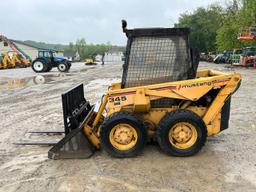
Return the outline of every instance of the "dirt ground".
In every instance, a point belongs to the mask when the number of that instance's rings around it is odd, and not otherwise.
[[[82,82],[85,86],[85,95],[93,104],[100,99],[102,94],[112,82],[119,80],[122,74],[122,63],[91,66],[85,66],[81,63],[74,63],[69,74],[60,74],[56,69],[46,74],[37,75],[29,68],[4,70],[0,71],[0,183],[0,192],[15,191],[61,191],[95,191],[124,191],[165,192],[180,191],[184,192],[191,191],[240,191],[256,191],[256,138],[256,94],[255,90],[256,78],[256,70],[241,68],[229,69],[221,65],[201,63],[199,68],[210,68],[233,73],[241,73],[243,77],[243,82],[237,93],[233,96],[231,113],[230,128],[220,134],[208,139],[206,145],[197,155],[187,158],[170,157],[162,153],[157,145],[148,145],[142,154],[135,158],[125,159],[116,159],[101,151],[97,152],[92,158],[80,160],[48,160],[47,153],[49,147],[31,146],[17,146],[12,143],[23,141],[31,141],[58,140],[60,136],[35,135],[27,132],[35,130],[58,130],[63,129],[61,99],[60,95],[68,89]]]

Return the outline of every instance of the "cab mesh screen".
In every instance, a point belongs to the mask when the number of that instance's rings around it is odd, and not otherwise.
[[[124,69],[122,81],[122,85],[124,88],[147,85],[159,83],[169,82],[181,80],[188,79],[189,70],[191,69],[191,59],[186,36],[177,36],[160,37],[148,36],[144,36],[134,37],[128,42],[127,49],[126,64],[124,65]]]

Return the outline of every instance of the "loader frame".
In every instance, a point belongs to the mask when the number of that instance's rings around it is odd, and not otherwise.
[[[101,104],[98,112],[91,126],[84,124],[84,132],[92,144],[98,148],[100,148],[99,131],[100,127],[99,122],[105,108],[108,107],[107,116],[108,116],[115,112],[124,111],[130,111],[136,113],[154,113],[156,110],[159,115],[154,114],[150,120],[156,123],[163,117],[165,113],[179,108],[191,110],[201,116],[207,128],[207,132],[208,136],[214,135],[227,128],[228,126],[230,103],[230,96],[239,88],[241,81],[241,76],[238,74],[227,74],[212,70],[202,70],[197,72],[197,78],[195,79],[174,82],[157,84],[152,85],[121,89],[121,83],[115,83],[114,82],[105,96]],[[164,109],[150,108],[150,101],[159,99],[161,98],[167,98],[178,99],[183,103],[179,106],[170,106]],[[208,107],[196,106],[191,106],[192,103],[197,101],[210,91],[213,89],[219,89],[218,93],[214,99]]]

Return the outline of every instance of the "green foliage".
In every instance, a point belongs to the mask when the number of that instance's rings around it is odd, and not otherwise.
[[[71,43],[70,43],[68,47],[65,48],[65,51],[71,50],[74,51],[78,51],[78,52],[82,61],[83,60],[86,58],[91,58],[98,54],[102,55],[111,48],[112,48],[112,46],[109,42],[106,44],[87,44],[84,38],[80,39],[78,39],[75,44]]]
[[[78,51],[78,52],[80,56],[80,58],[84,58],[86,55],[86,42],[84,38],[80,38],[82,39],[78,39],[76,42],[75,46],[75,50]]]
[[[98,54],[100,54],[102,55],[107,51],[113,47],[114,46],[110,44],[110,42],[105,43],[107,44],[87,44],[84,38],[77,39],[77,40],[75,44],[71,42],[70,41],[69,45],[57,44],[51,44],[42,42],[38,42],[29,40],[23,42],[25,43],[32,46],[43,49],[52,49],[58,51],[67,51],[71,50],[74,51],[78,51],[78,52],[80,56],[81,60],[83,60],[86,58],[91,58]]]
[[[239,13],[240,15],[240,23],[246,26],[250,26],[254,25],[255,27],[256,23],[256,4],[255,0],[243,0],[243,6]]]
[[[28,44],[28,45],[43,49],[53,49],[59,51],[64,50],[66,47],[66,45],[60,44],[51,44],[42,42],[38,42],[30,40],[27,40],[23,42],[27,44]]]
[[[188,27],[192,30],[191,31],[189,38],[190,42],[190,46],[198,48],[201,51],[212,51],[216,49],[215,41],[216,37],[216,31],[220,28],[223,15],[223,10],[220,6],[216,5],[211,5],[210,7],[206,9],[201,7],[197,8],[192,14],[186,13],[181,15],[177,24],[175,24],[175,27]]]
[[[191,27],[190,42],[191,46],[199,48],[200,51],[214,51],[216,50],[221,51],[230,49],[239,48],[246,46],[256,45],[256,42],[251,42],[241,41],[237,39],[239,31],[242,28],[248,29],[251,26],[256,26],[256,5],[255,0],[231,0],[229,4],[224,8],[216,4],[212,5],[207,8],[198,8],[192,13],[186,13],[181,15],[177,24],[174,25],[177,27]]]
[[[234,0],[232,4],[227,9],[224,16],[223,23],[223,24],[217,31],[216,43],[219,51],[228,50],[241,47],[242,46],[242,42],[237,39],[237,38],[239,31],[240,26],[239,25],[237,21],[238,15],[238,10],[239,10],[237,1],[235,0]]]
[[[245,46],[249,46],[254,45],[256,44],[255,42],[251,42],[241,41],[237,39],[239,31],[242,29],[247,29],[251,26],[255,26],[256,24],[256,5],[255,0],[245,0],[241,1],[242,4],[240,8],[239,8],[237,0],[233,0],[232,4],[227,8],[223,25],[221,27],[217,32],[217,35],[216,42],[218,46],[218,50],[222,51],[223,50],[237,48]]]

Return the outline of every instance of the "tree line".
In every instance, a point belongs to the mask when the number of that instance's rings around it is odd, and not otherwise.
[[[80,38],[82,39],[78,39],[75,43],[70,42],[68,46],[63,50],[66,51],[76,51],[79,53],[81,60],[84,60],[86,58],[91,58],[98,54],[102,55],[107,51],[113,47],[110,43],[104,44],[87,44],[84,38]]]
[[[251,26],[256,26],[256,4],[255,0],[231,0],[224,6],[216,3],[211,5],[207,8],[200,7],[195,10],[191,13],[186,12],[180,15],[178,21],[175,25],[175,27],[189,27],[191,31],[189,38],[190,43],[191,47],[198,48],[202,52],[211,52],[227,50],[238,48],[246,46],[256,45],[256,42],[249,42],[241,41],[237,39],[239,32],[242,28],[248,28]]]

